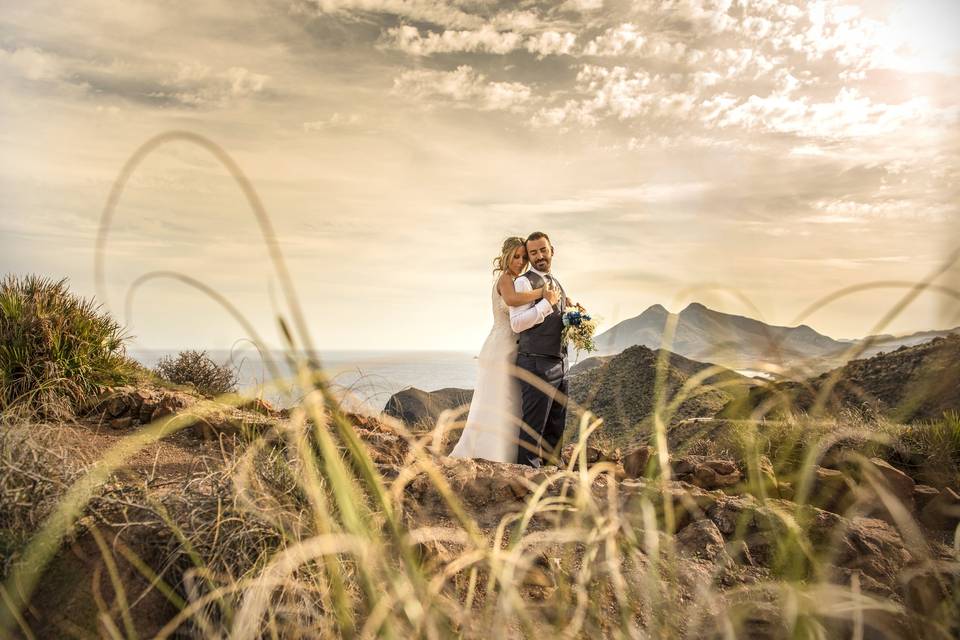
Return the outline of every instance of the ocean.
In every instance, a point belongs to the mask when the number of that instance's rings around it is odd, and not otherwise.
[[[474,389],[477,373],[477,360],[472,352],[448,351],[322,351],[319,355],[323,367],[336,390],[350,410],[373,415],[380,414],[391,395],[408,387],[414,387],[427,391],[450,387]],[[253,394],[270,377],[266,366],[256,351],[244,350],[208,350],[207,355],[218,364],[231,363],[238,371],[240,392]],[[177,350],[131,350],[128,354],[145,366],[152,369],[163,356],[176,356]],[[303,391],[295,390],[292,398],[274,390],[264,389],[263,397],[279,408],[295,405]],[[271,354],[284,376],[293,372],[285,363],[285,353],[278,351]]]

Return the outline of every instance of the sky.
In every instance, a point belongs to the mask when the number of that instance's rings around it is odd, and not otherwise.
[[[206,148],[180,139],[162,144],[143,159],[125,187],[106,233],[105,288],[98,290],[94,275],[96,239],[111,186],[138,146],[167,131],[200,134],[224,150],[249,179],[267,212],[315,346],[321,349],[479,349],[491,325],[491,265],[504,237],[544,230],[555,244],[554,272],[574,299],[584,303],[606,328],[657,303],[677,312],[692,301],[785,326],[805,323],[835,338],[960,326],[960,304],[949,288],[960,289],[960,267],[943,270],[952,251],[960,247],[960,135],[960,4],[951,0],[867,3],[705,0],[520,2],[400,0],[79,0],[71,3],[0,1],[0,272],[68,278],[74,292],[99,299],[127,328],[133,348],[228,348],[247,333],[216,300],[180,280],[148,274],[174,271],[194,278],[230,301],[271,345],[282,344],[276,318],[292,313],[257,219],[230,173]],[[878,324],[914,283],[940,272],[934,284],[885,325]],[[867,288],[822,305],[818,301],[843,288],[884,282],[901,285]]]

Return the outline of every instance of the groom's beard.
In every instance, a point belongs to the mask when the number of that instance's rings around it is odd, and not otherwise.
[[[546,260],[542,260],[537,262],[536,261],[535,265],[538,270],[542,272],[546,272],[548,270],[549,264]]]

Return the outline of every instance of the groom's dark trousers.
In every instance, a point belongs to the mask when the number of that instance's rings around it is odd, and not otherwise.
[[[537,467],[551,462],[550,457],[555,455],[559,458],[559,452],[555,450],[563,435],[566,418],[566,403],[557,398],[557,393],[567,395],[567,382],[565,376],[565,359],[553,356],[537,355],[520,352],[517,358],[517,366],[529,371],[545,382],[549,386],[550,392],[546,393],[536,386],[524,380],[520,381],[523,424],[532,429],[536,435],[531,434],[526,428],[521,427],[520,440],[517,459],[518,463]]]

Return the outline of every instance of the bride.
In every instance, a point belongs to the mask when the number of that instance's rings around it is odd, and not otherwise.
[[[510,325],[509,306],[518,306],[536,301],[543,297],[543,289],[539,288],[529,292],[517,293],[514,289],[514,280],[527,270],[528,264],[524,238],[510,236],[503,243],[500,255],[494,259],[493,275],[499,274],[491,289],[493,317],[493,325],[478,356],[478,376],[465,427],[450,457],[481,458],[502,462],[516,462],[520,415],[520,398],[518,381],[511,373],[517,354],[517,338]]]

